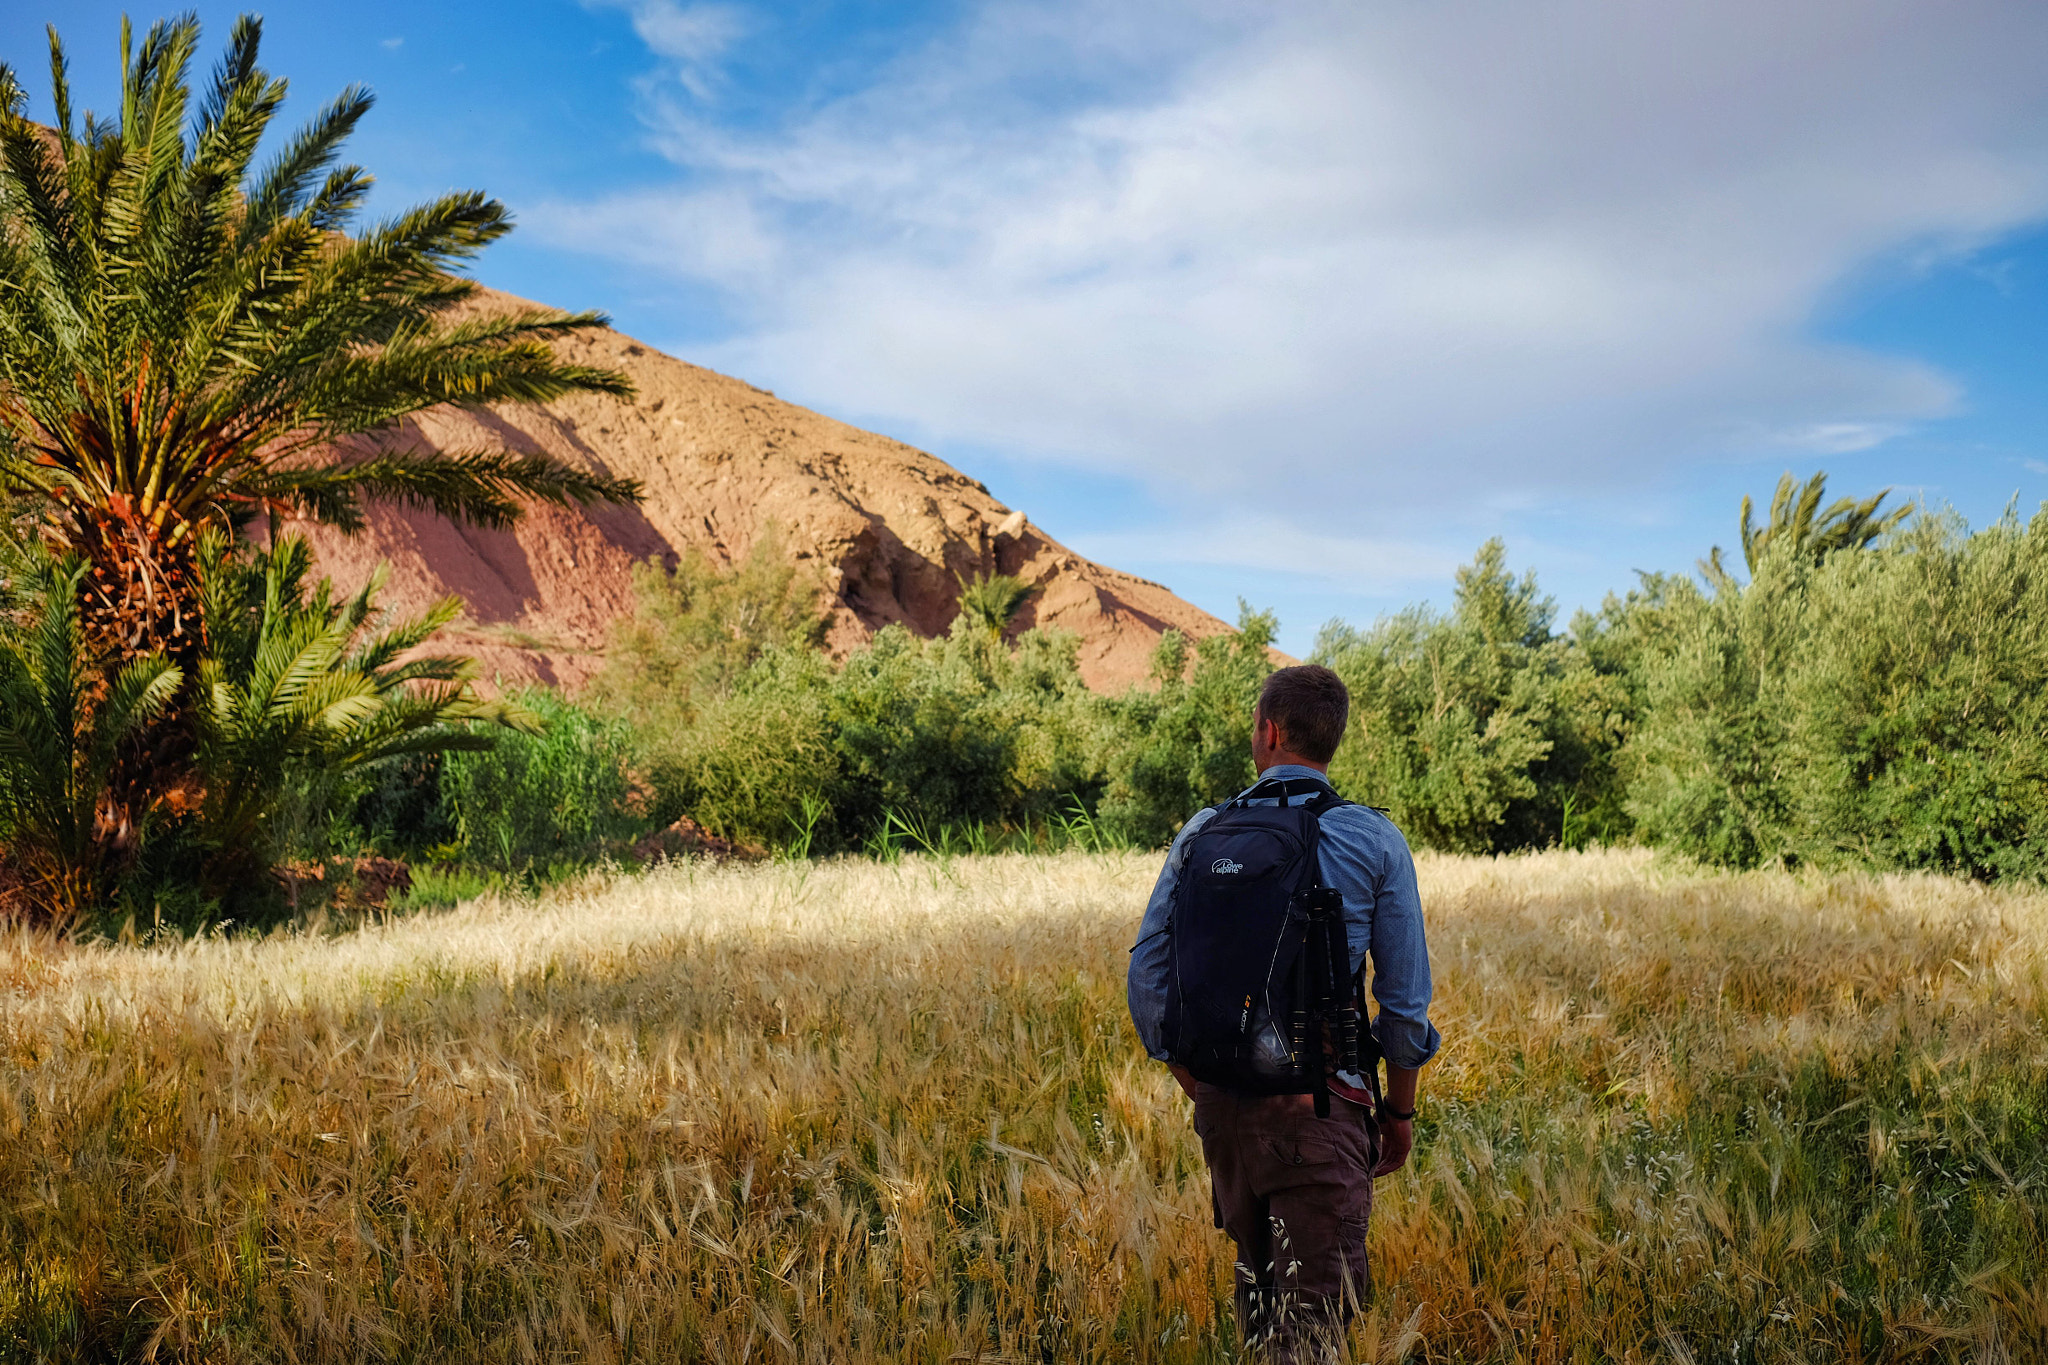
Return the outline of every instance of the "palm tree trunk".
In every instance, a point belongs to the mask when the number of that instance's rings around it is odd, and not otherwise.
[[[120,507],[96,506],[74,512],[65,548],[79,554],[91,565],[80,607],[80,625],[88,646],[106,666],[115,667],[139,656],[160,655],[192,674],[204,644],[196,558],[191,537],[166,535],[162,529]]]
[[[198,566],[192,538],[167,536],[147,519],[136,516],[118,503],[74,511],[65,546],[91,565],[81,586],[78,608],[82,642],[105,679],[135,658],[159,656],[179,666],[187,682],[179,695],[163,712],[122,742],[104,794],[96,806],[91,836],[103,874],[91,886],[72,889],[88,900],[107,889],[97,883],[131,863],[140,850],[144,820],[152,815],[176,819],[197,808],[204,791],[196,774],[197,732],[195,692],[204,642]],[[71,913],[88,913],[102,907],[81,902]]]

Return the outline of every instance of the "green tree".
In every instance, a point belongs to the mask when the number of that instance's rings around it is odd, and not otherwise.
[[[634,608],[613,623],[604,668],[593,685],[592,696],[649,734],[679,734],[694,723],[699,709],[727,695],[750,666],[770,649],[809,649],[821,644],[828,621],[815,573],[790,558],[783,537],[772,529],[758,538],[743,561],[723,571],[698,552],[687,553],[671,568],[654,559],[633,568]]]
[[[1493,538],[1457,574],[1453,610],[1442,615],[1425,606],[1409,608],[1362,632],[1336,621],[1322,631],[1312,656],[1342,675],[1352,695],[1352,723],[1331,769],[1333,781],[1354,799],[1385,805],[1410,838],[1427,846],[1475,853],[1615,836],[1612,761],[1626,727],[1627,693],[1622,680],[1600,669],[1574,639],[1554,634],[1555,604],[1541,593],[1532,572],[1517,578],[1507,570],[1503,542]]]
[[[603,321],[598,315],[476,307],[477,286],[450,272],[510,229],[506,209],[479,193],[456,193],[355,232],[370,176],[338,157],[372,101],[351,87],[259,168],[255,158],[287,89],[258,65],[260,22],[244,15],[197,103],[188,79],[200,30],[191,17],[155,25],[138,46],[123,21],[118,114],[74,118],[65,52],[51,31],[53,130],[32,123],[13,69],[0,65],[0,491],[35,505],[40,534],[57,553],[85,563],[75,610],[81,649],[111,677],[122,659],[166,659],[185,683],[170,705],[153,708],[109,769],[99,836],[122,841],[162,802],[191,794],[204,700],[197,689],[208,636],[199,546],[209,532],[233,537],[255,517],[294,514],[351,530],[361,525],[364,499],[387,499],[492,526],[516,520],[523,500],[632,500],[637,486],[529,451],[440,452],[396,442],[400,420],[434,406],[544,401],[572,392],[628,393],[618,373],[557,362],[548,342]],[[335,441],[383,432],[375,452],[336,457]]]
[[[1735,865],[1818,863],[1947,871],[1983,878],[2048,875],[2048,510],[2023,527],[2011,516],[1973,536],[1954,516],[1926,518],[1881,546],[1813,561],[1790,538],[1764,546],[1749,584],[1716,581],[1710,594],[1674,595],[1668,617],[1642,659],[1644,708],[1626,755],[1630,804],[1646,839],[1706,861]]]
[[[1099,811],[1105,827],[1120,841],[1151,847],[1165,844],[1195,811],[1236,794],[1255,779],[1250,746],[1252,715],[1262,683],[1273,668],[1270,651],[1279,626],[1274,615],[1241,603],[1236,631],[1203,640],[1191,649],[1179,632],[1166,631],[1155,651],[1152,674],[1157,690],[1135,690],[1109,704],[1102,745],[1109,778]]]

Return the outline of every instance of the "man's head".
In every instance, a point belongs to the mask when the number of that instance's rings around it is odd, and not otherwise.
[[[1336,673],[1317,664],[1283,668],[1269,675],[1262,688],[1254,715],[1253,756],[1258,771],[1280,763],[1297,763],[1325,771],[1344,734],[1348,719],[1348,691]]]

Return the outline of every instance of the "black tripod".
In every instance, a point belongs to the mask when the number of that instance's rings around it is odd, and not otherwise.
[[[1348,941],[1343,920],[1341,893],[1332,887],[1310,887],[1296,894],[1294,909],[1304,915],[1306,922],[1302,951],[1297,955],[1289,1042],[1294,1068],[1307,1071],[1318,1119],[1329,1115],[1328,1066],[1325,1053],[1334,1058],[1337,1069],[1361,1075],[1360,1016],[1350,973]]]

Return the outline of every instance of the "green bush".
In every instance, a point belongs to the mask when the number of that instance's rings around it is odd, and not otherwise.
[[[1924,517],[1875,549],[1829,553],[1819,563],[1786,549],[1767,548],[1747,586],[1723,580],[1713,592],[1674,593],[1662,608],[1657,641],[1640,662],[1646,707],[1629,751],[1631,804],[1647,839],[1707,860],[1742,866],[1778,861],[1947,871],[1983,878],[2048,875],[2048,508],[2023,527],[2011,516],[1973,536],[1954,516]]]
[[[839,836],[830,808],[841,766],[827,712],[834,666],[821,652],[774,648],[757,661],[727,695],[706,705],[696,723],[679,731],[642,736],[643,749],[652,755],[651,776],[662,816],[685,812],[712,831],[758,845],[780,847],[810,831],[817,852],[838,846]],[[826,808],[817,821],[807,820],[806,803]]]
[[[728,695],[755,661],[773,649],[809,650],[821,644],[826,622],[815,572],[789,558],[780,535],[772,527],[758,539],[745,559],[723,571],[694,549],[670,567],[653,558],[633,567],[634,608],[612,625],[604,668],[590,689],[589,699],[651,732],[678,733],[692,725],[701,709]]]
[[[1348,797],[1385,806],[1417,845],[1475,853],[1639,839],[1717,864],[1820,863],[1954,871],[1981,878],[2048,876],[2048,510],[2024,528],[2012,517],[1974,536],[1954,517],[1924,517],[1904,529],[1878,497],[1823,506],[1823,478],[1781,484],[1767,527],[1743,526],[1745,584],[1711,556],[1698,579],[1653,574],[1557,631],[1554,603],[1490,541],[1460,573],[1449,612],[1414,606],[1362,630],[1331,622],[1312,656],[1339,671],[1353,692],[1353,723],[1331,772]],[[662,820],[686,812],[721,834],[802,851],[981,848],[1047,841],[1161,846],[1193,812],[1252,781],[1248,725],[1276,626],[1270,614],[1241,609],[1238,631],[1194,645],[1170,632],[1159,642],[1150,686],[1103,698],[1081,686],[1072,639],[1035,629],[1007,645],[988,612],[964,612],[947,639],[923,641],[892,627],[836,665],[814,648],[814,605],[790,570],[755,560],[723,575],[700,564],[644,582],[646,618],[622,629],[620,658],[603,694],[625,716]]]
[[[1073,639],[1030,630],[1011,648],[965,617],[945,639],[920,641],[900,627],[886,628],[838,667],[813,651],[771,648],[682,734],[655,737],[653,774],[662,810],[682,809],[718,833],[775,847],[802,840],[815,851],[863,847],[903,822],[919,829],[974,825],[1006,827],[1049,818],[1072,798],[1092,798],[1100,786],[1099,761],[1091,758],[1090,736],[1101,702],[1080,682]]]
[[[488,749],[446,754],[439,777],[439,796],[455,831],[462,861],[502,873],[544,876],[593,863],[628,842],[645,828],[646,821],[633,807],[629,734],[625,724],[585,709],[547,688],[532,688],[509,699],[533,718],[532,733],[506,732]]]

